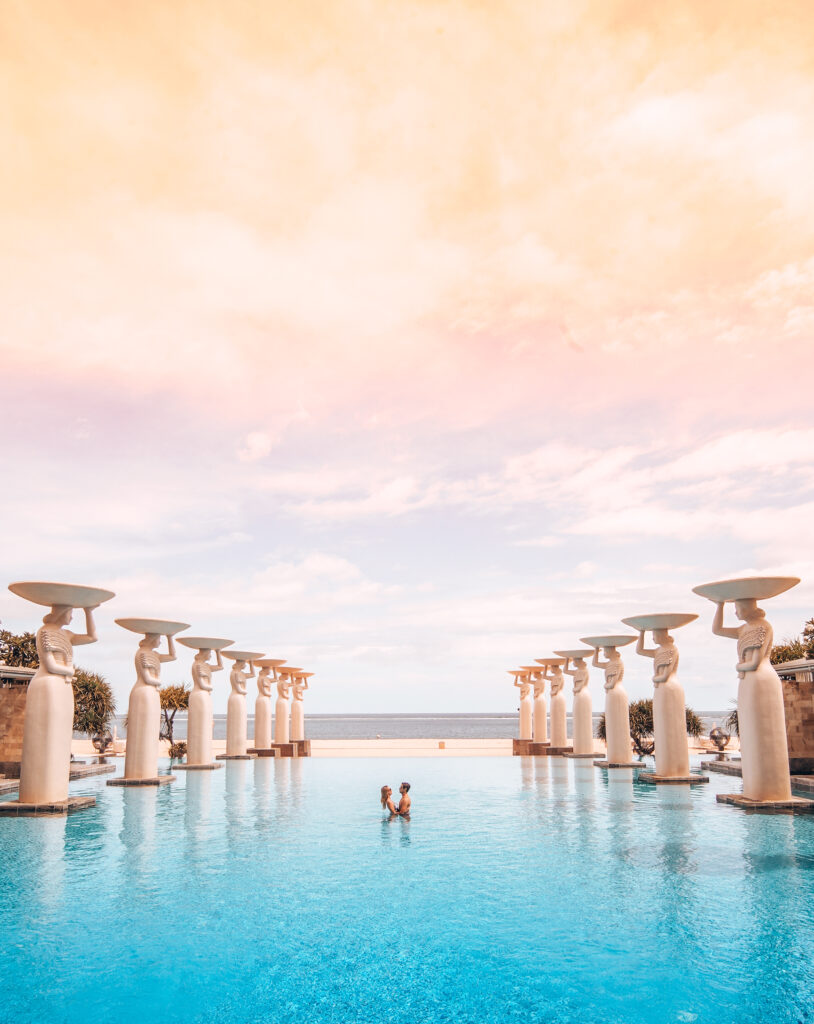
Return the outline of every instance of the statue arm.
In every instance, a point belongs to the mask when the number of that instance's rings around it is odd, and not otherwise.
[[[42,666],[49,675],[63,676],[68,680],[72,679],[74,674],[74,670],[72,665],[64,665],[55,658],[52,651],[44,644],[42,644],[41,659]]]
[[[745,647],[743,660],[736,665],[736,670],[740,673],[755,671],[761,662],[768,654],[772,645],[773,637],[771,632],[768,628],[764,633],[759,642]]]
[[[161,684],[160,677],[152,672],[148,663],[146,663],[144,655],[139,655],[140,674],[144,682],[159,689]]]
[[[600,660],[599,653],[599,648],[595,648],[593,657],[591,662],[593,666],[599,668],[603,669],[609,666],[610,662],[606,661],[604,662]]]
[[[739,635],[739,628],[731,628],[723,626],[725,603],[720,601],[717,605],[713,621],[712,628],[713,634],[730,639],[738,639]]]
[[[656,649],[649,649],[645,647],[645,631],[640,631],[639,637],[636,648],[636,652],[637,654],[651,658],[655,658],[656,653]]]
[[[256,670],[255,666],[253,662],[248,661],[249,671],[245,673],[245,679],[254,678],[256,675]]]
[[[177,657],[172,636],[167,635],[168,652],[165,654],[159,654],[159,662],[164,663],[176,660]]]
[[[72,646],[77,646],[84,645],[96,642],[98,638],[96,632],[95,625],[92,613],[98,605],[91,608],[85,608],[86,630],[86,634],[75,634],[66,630],[69,636],[70,642]]]
[[[211,671],[222,671],[224,667],[221,651],[219,650],[215,652],[216,658],[216,662],[211,664]]]

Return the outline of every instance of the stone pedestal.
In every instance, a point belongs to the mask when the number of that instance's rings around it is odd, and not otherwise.
[[[122,777],[106,781],[106,785],[114,787],[133,787],[160,786],[168,784],[176,781],[175,776],[171,775],[163,775],[150,778],[128,778]]]
[[[652,772],[640,772],[637,778],[639,782],[643,782],[649,784],[687,784],[694,785],[710,782],[709,777],[696,773],[689,773],[685,776],[662,776]]]
[[[23,816],[40,816],[68,814],[94,806],[96,802],[95,797],[70,797],[66,800],[47,803],[25,803],[18,801],[8,801],[0,802],[0,816],[18,817]]]

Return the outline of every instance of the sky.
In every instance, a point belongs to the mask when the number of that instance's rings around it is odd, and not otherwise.
[[[313,671],[308,712],[510,711],[518,705],[509,670],[595,632],[619,631],[621,616],[654,611],[696,611],[700,620],[676,634],[688,703],[701,710],[726,708],[736,692],[734,643],[710,635],[712,605],[690,593],[695,584],[736,575],[795,574],[803,583],[766,605],[777,639],[797,634],[814,611],[814,191],[814,13],[809,0],[602,0],[247,2],[243,0],[5,0],[0,11],[0,452],[2,456],[0,621],[12,631],[37,628],[39,610],[4,590],[12,580],[49,579],[106,586],[118,595],[98,612],[99,643],[77,652],[77,664],[105,674],[125,710],[136,638],[113,624],[116,616],[167,617]],[[628,652],[626,686],[631,698],[652,694],[652,663]],[[189,680],[190,651],[162,670],[165,682]],[[228,681],[218,678],[214,710],[225,711]],[[594,706],[602,707],[601,676],[593,673]]]

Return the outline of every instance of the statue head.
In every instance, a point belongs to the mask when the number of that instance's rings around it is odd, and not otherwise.
[[[53,625],[60,627],[66,626],[71,622],[73,611],[73,607],[66,605],[54,605],[49,613],[44,616],[43,621],[44,624]]]
[[[194,656],[194,662],[204,662],[208,661],[209,656],[211,652],[211,649],[200,648]]]
[[[753,598],[745,598],[734,601],[736,617],[747,622],[765,618],[765,611],[757,606],[757,601]]]
[[[159,646],[160,640],[159,634],[145,634],[143,638],[140,642],[138,647],[149,650],[155,649]]]
[[[658,645],[674,644],[674,638],[669,633],[667,629],[657,629],[653,631],[653,636],[654,642]]]

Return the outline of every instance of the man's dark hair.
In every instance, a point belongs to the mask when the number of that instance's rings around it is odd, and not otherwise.
[[[407,782],[402,782],[402,787],[404,787],[409,793],[410,788],[410,784]]]

